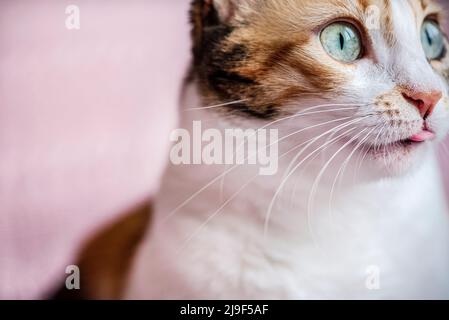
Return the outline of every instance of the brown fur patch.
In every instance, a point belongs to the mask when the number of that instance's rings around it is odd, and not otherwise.
[[[55,299],[121,299],[133,259],[137,249],[148,227],[150,218],[151,208],[149,204],[145,204],[131,211],[122,218],[101,230],[92,238],[88,241],[82,250],[77,264],[80,270],[81,290],[69,290],[62,288]]]
[[[193,33],[197,39],[202,39],[202,48],[194,48],[195,58],[195,72],[206,104],[245,100],[244,103],[227,106],[233,110],[239,110],[251,115],[263,118],[271,117],[283,111],[280,107],[303,94],[318,95],[335,91],[344,80],[344,76],[331,64],[326,64],[314,57],[314,52],[307,52],[311,37],[316,36],[316,27],[340,11],[347,16],[354,11],[360,13],[356,5],[344,1],[332,0],[336,6],[344,6],[338,10],[324,11],[320,20],[313,22],[301,13],[321,7],[319,3],[308,1],[299,2],[293,1],[277,2],[268,0],[258,7],[257,14],[245,16],[245,24],[239,21],[221,22],[217,25],[204,28],[201,32],[196,29],[205,24],[195,24]],[[198,21],[200,15],[203,21],[214,21],[217,14],[205,7],[202,14],[197,13],[204,1],[194,1],[192,21]],[[292,25],[292,20],[286,18],[294,13],[295,25]],[[209,13],[213,18],[205,17]]]

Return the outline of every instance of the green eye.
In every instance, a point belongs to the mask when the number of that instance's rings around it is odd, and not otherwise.
[[[362,43],[361,38],[357,29],[349,23],[341,22],[336,22],[323,29],[320,36],[321,43],[328,54],[336,60],[348,63],[353,62],[360,58],[362,51]]]
[[[443,35],[437,23],[430,20],[426,20],[423,25],[421,31],[421,39],[422,43],[427,59],[431,60],[440,59],[443,55],[445,51],[445,47]]]

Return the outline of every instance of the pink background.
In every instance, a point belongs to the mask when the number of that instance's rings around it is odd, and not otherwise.
[[[166,158],[169,131],[174,124],[178,90],[189,59],[187,1],[140,0],[115,1],[71,0],[0,0],[0,298],[38,298],[51,289],[55,281],[65,277],[65,267],[72,263],[75,252],[88,234],[137,203],[150,196],[157,186],[157,179]],[[65,28],[65,9],[68,4],[80,5],[81,30],[70,31]]]
[[[187,14],[188,0],[95,0],[0,0],[0,298],[43,298],[65,274],[65,267],[73,262],[77,250],[88,235],[127,209],[151,196],[157,187],[157,182],[167,155],[168,135],[175,122],[175,113],[180,83],[189,59]],[[81,31],[68,31],[65,26],[65,7],[71,4],[79,5],[81,12]]]

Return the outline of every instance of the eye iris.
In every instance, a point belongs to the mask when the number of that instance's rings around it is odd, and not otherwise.
[[[444,52],[444,39],[441,31],[437,23],[428,20],[424,22],[421,33],[421,37],[423,48],[427,58],[430,60],[440,59]]]
[[[361,51],[361,40],[357,30],[355,27],[347,23],[339,22],[327,26],[321,33],[320,39],[325,51],[332,57],[337,60],[345,62],[353,62],[359,58]]]

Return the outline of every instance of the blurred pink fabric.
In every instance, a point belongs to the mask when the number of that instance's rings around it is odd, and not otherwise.
[[[174,122],[181,80],[185,72],[189,57],[187,0],[107,0],[1,0],[0,5],[0,298],[43,298],[65,275],[66,266],[74,262],[75,253],[86,236],[153,193],[167,156],[168,136]],[[80,10],[80,30],[68,30],[65,23],[68,16],[65,9],[69,5],[77,5]]]
[[[189,58],[187,11],[189,0],[107,0],[1,0],[0,5],[0,298],[44,298],[65,275],[65,267],[73,262],[77,251],[88,235],[129,208],[150,196],[155,190],[167,155],[168,135],[175,122],[179,89]],[[68,30],[64,24],[67,16],[65,12],[67,5],[79,5],[81,30]],[[443,156],[446,163],[449,154]],[[448,182],[449,170],[445,170]]]

